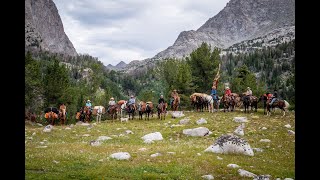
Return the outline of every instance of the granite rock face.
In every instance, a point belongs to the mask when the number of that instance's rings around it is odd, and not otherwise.
[[[52,53],[57,53],[72,56],[77,56],[77,53],[72,43],[67,36],[64,31],[63,25],[59,14],[55,4],[52,0],[25,0],[25,51],[48,51]]]
[[[157,54],[154,58],[156,59],[160,59],[172,57],[181,58],[189,55],[192,51],[200,46],[203,41],[211,45],[211,47],[227,48],[233,44],[263,36],[277,29],[295,26],[295,0],[231,0],[218,14],[211,18],[197,30],[185,31],[181,32],[173,45],[169,47],[165,50]]]

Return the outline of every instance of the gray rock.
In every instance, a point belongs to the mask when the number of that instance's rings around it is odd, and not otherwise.
[[[201,176],[202,178],[210,180],[214,179],[213,175],[209,174],[210,175],[205,175]]]
[[[254,153],[248,142],[246,140],[239,137],[235,135],[221,135],[214,143],[214,144],[205,149],[205,152],[209,152],[225,154],[241,154],[250,156],[254,156]]]
[[[183,134],[190,136],[207,136],[211,134],[212,132],[210,133],[209,129],[205,127],[197,127],[199,128],[189,129],[185,129],[183,130]]]
[[[131,158],[131,155],[127,152],[117,152],[119,153],[114,153],[110,155],[110,158],[112,158],[120,160],[126,160]]]
[[[258,175],[255,175],[255,174],[248,171],[242,169],[238,169],[238,172],[240,176],[245,177],[255,177]]]
[[[150,133],[146,135],[145,135],[142,137],[140,137],[144,140],[147,140],[148,139],[152,141],[163,140],[162,134],[159,132],[153,132],[155,133]]]
[[[199,125],[203,124],[207,124],[207,121],[203,118],[201,118],[195,122]]]
[[[41,1],[33,0],[26,0],[25,3],[25,50],[36,51],[36,52],[41,50],[48,51],[52,53],[57,53],[72,56],[77,56],[77,53],[73,45],[65,33],[61,19],[55,4],[52,0]]]

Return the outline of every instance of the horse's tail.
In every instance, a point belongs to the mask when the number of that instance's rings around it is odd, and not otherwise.
[[[285,108],[288,109],[290,105],[286,100],[284,100],[285,104]]]

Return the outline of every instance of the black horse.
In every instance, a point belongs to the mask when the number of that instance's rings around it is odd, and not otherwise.
[[[204,110],[205,105],[205,101],[203,97],[201,96],[197,96],[196,99],[196,104],[195,102],[197,109],[198,112],[200,109],[200,112],[203,112]]]
[[[250,99],[250,97],[248,96],[243,96],[242,98],[244,109],[244,113],[249,113]]]
[[[129,115],[129,121],[130,119],[130,114],[132,117],[132,121],[134,119],[135,109],[135,108],[134,104],[131,104],[127,106],[127,112]]]
[[[267,96],[263,95],[262,94],[258,100],[259,103],[261,101],[263,104],[264,114],[266,114],[266,110],[267,106],[266,101],[267,103]]]

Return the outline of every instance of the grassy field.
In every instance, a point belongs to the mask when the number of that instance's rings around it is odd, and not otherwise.
[[[252,114],[245,114],[239,111],[235,112],[221,112],[215,113],[201,112],[184,112],[185,117],[174,119],[169,115],[162,121],[154,117],[148,121],[135,119],[127,122],[105,120],[101,124],[93,125],[92,129],[85,126],[77,125],[68,130],[65,126],[56,125],[51,132],[43,132],[44,127],[34,126],[26,123],[25,128],[25,179],[146,179],[202,179],[203,175],[212,174],[215,179],[254,179],[240,176],[236,169],[227,167],[228,164],[237,164],[243,169],[258,175],[267,174],[271,175],[271,179],[279,178],[283,179],[287,177],[295,179],[295,136],[287,133],[289,129],[283,126],[290,123],[291,130],[295,131],[295,116],[293,112],[288,112],[284,118],[279,111],[267,118],[260,109],[259,111]],[[264,152],[256,152],[253,157],[241,155],[225,154],[218,154],[203,151],[220,136],[227,133],[232,133],[240,124],[232,120],[237,116],[245,116],[250,121],[246,123],[244,139],[248,141],[252,148],[262,148]],[[209,136],[201,137],[190,137],[183,134],[183,129],[202,127],[206,127],[214,133]],[[146,134],[159,131],[165,139],[151,144],[145,144],[141,138]],[[128,160],[119,160],[108,158],[111,154],[118,152],[128,152],[132,157]],[[92,146],[88,143],[100,136],[108,136],[114,139],[103,141],[100,146]],[[180,120],[187,117],[191,119],[189,124],[181,126],[172,126],[173,124],[177,125]],[[207,119],[208,124],[197,125],[195,121],[201,118]],[[156,152],[163,154],[157,157],[149,157]],[[271,139],[269,143],[259,141],[261,139]],[[135,134],[126,134],[125,130],[130,130]],[[261,130],[264,126],[267,130]],[[216,157],[220,156],[222,160]]]

